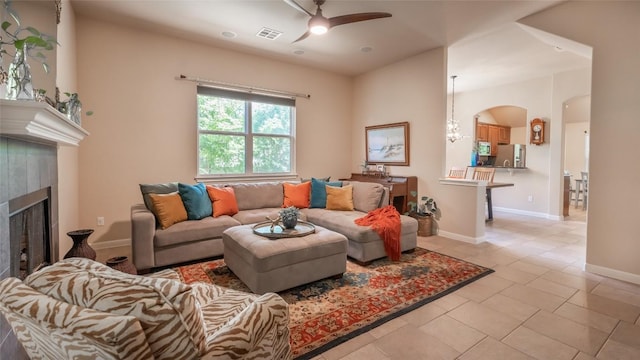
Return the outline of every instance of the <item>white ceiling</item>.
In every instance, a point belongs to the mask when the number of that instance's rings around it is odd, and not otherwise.
[[[590,48],[516,24],[516,20],[559,3],[561,1],[462,1],[328,0],[322,7],[324,16],[329,17],[361,12],[390,12],[392,17],[338,26],[321,36],[315,35],[296,43],[291,43],[306,31],[308,17],[279,0],[70,0],[77,15],[92,17],[194,40],[221,47],[348,75],[357,75],[431,49],[442,47],[449,47],[449,74],[456,74],[456,93],[544,76],[557,72],[590,66]],[[266,40],[255,36],[264,27],[284,32],[276,40]],[[296,0],[313,14],[315,10],[312,0]],[[233,38],[223,36],[222,32],[232,32],[238,35]],[[364,47],[372,47],[368,53],[360,50]]]

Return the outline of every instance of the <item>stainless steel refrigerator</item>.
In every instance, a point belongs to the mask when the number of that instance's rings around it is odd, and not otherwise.
[[[493,166],[516,167],[526,167],[526,145],[522,144],[512,144],[508,145],[498,145],[496,160]]]

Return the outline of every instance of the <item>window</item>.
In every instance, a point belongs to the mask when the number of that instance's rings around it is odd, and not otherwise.
[[[293,173],[295,118],[295,100],[291,99],[198,86],[197,104],[198,108],[198,176],[249,176],[288,175]]]

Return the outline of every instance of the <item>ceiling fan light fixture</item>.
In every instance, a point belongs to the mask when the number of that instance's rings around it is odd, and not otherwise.
[[[328,19],[321,16],[316,15],[310,19],[308,24],[309,26],[309,30],[311,33],[319,35],[327,33],[330,24]]]

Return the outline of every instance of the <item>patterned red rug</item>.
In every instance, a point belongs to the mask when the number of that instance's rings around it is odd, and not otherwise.
[[[339,279],[325,279],[278,293],[290,304],[290,327],[292,351],[295,359],[309,359],[333,347],[388,321],[458,289],[486,275],[490,274],[493,270],[435,252],[416,247],[415,253],[402,254],[400,261],[394,262],[385,259],[377,260],[368,266],[363,267],[349,261],[347,263],[347,272]],[[176,268],[184,282],[189,283],[200,281],[219,285],[243,291],[251,292],[226,266],[221,259]]]

